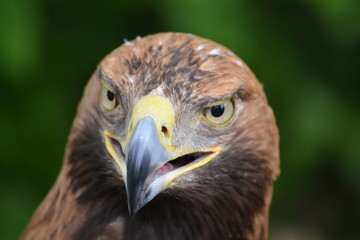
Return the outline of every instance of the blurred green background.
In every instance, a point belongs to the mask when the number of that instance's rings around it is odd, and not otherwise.
[[[25,227],[36,207],[51,187],[60,169],[67,136],[84,86],[100,60],[108,53],[127,39],[163,31],[189,32],[218,42],[228,47],[246,61],[264,85],[270,102],[276,114],[281,136],[281,175],[276,183],[271,215],[270,240],[335,240],[359,239],[360,233],[360,29],[360,0],[308,0],[296,1],[224,0],[220,1],[200,0],[155,0],[121,1],[117,0],[87,1],[4,0],[0,2],[0,146],[0,239],[16,239]]]

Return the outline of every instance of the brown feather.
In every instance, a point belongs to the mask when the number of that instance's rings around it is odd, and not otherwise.
[[[100,64],[87,85],[74,122],[67,146],[62,170],[54,186],[37,210],[21,239],[241,239],[262,240],[267,239],[269,207],[272,195],[272,182],[279,173],[278,133],[273,113],[268,104],[261,85],[246,64],[225,47],[205,39],[186,34],[170,33],[162,33],[153,35],[126,43],[109,54]],[[189,144],[207,145],[217,141],[224,145],[224,149],[216,161],[194,170],[192,184],[184,185],[179,179],[179,186],[171,187],[150,202],[133,218],[129,217],[127,211],[126,194],[122,178],[105,149],[102,134],[103,129],[118,129],[120,135],[126,133],[131,112],[136,102],[147,94],[160,94],[169,98],[175,107],[176,121],[173,146]],[[233,96],[237,98],[237,116],[231,124],[223,128],[214,128],[203,122],[197,120],[198,112],[205,106]],[[110,82],[119,96],[122,106],[120,114],[104,113],[99,106],[100,78]]]

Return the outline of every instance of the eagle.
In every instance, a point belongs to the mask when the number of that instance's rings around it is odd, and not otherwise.
[[[267,239],[270,203],[272,198],[273,183],[279,173],[278,130],[273,112],[267,101],[262,85],[244,62],[226,47],[206,39],[183,33],[159,33],[127,41],[113,51],[100,62],[85,88],[67,143],[62,168],[54,185],[34,214],[20,239],[98,239],[155,240],[166,239],[183,240],[222,240],[226,239],[259,240]]]

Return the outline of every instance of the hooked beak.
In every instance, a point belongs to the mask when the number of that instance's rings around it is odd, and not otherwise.
[[[208,149],[195,149],[183,146],[179,147],[171,146],[174,121],[174,115],[171,104],[164,98],[156,96],[152,96],[141,100],[133,110],[131,123],[127,138],[123,141],[117,139],[113,134],[108,131],[104,132],[106,148],[119,167],[126,187],[129,212],[131,216],[136,214],[143,206],[164,190],[174,184],[174,180],[185,173],[197,168],[206,164],[216,157],[220,151],[220,146],[216,146]]]
[[[151,180],[156,179],[157,171],[156,171],[168,161],[170,157],[168,153],[160,142],[156,129],[154,121],[149,117],[142,118],[136,126],[127,149],[127,178],[126,183],[130,214],[134,213],[154,197],[153,195],[161,191],[163,189],[157,189],[162,185],[158,184],[152,184]]]

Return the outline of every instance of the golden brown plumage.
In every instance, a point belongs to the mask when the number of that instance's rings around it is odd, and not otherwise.
[[[219,44],[187,34],[165,33],[153,35],[126,43],[109,54],[100,64],[88,83],[79,107],[67,145],[63,166],[57,181],[34,215],[21,239],[253,239],[260,240],[267,239],[268,214],[272,193],[272,183],[279,171],[278,134],[272,110],[268,105],[262,86],[247,66],[229,50]],[[131,156],[138,153],[133,145],[151,152],[145,152],[145,156],[156,154],[154,148],[158,147],[166,156],[162,162],[157,158],[153,160]],[[151,143],[138,144],[136,134],[150,128],[155,132],[148,133]],[[212,113],[211,119],[221,119],[224,109],[231,112],[224,123],[215,124],[206,117]],[[151,166],[144,167],[149,161]],[[174,178],[168,176],[175,173]]]

